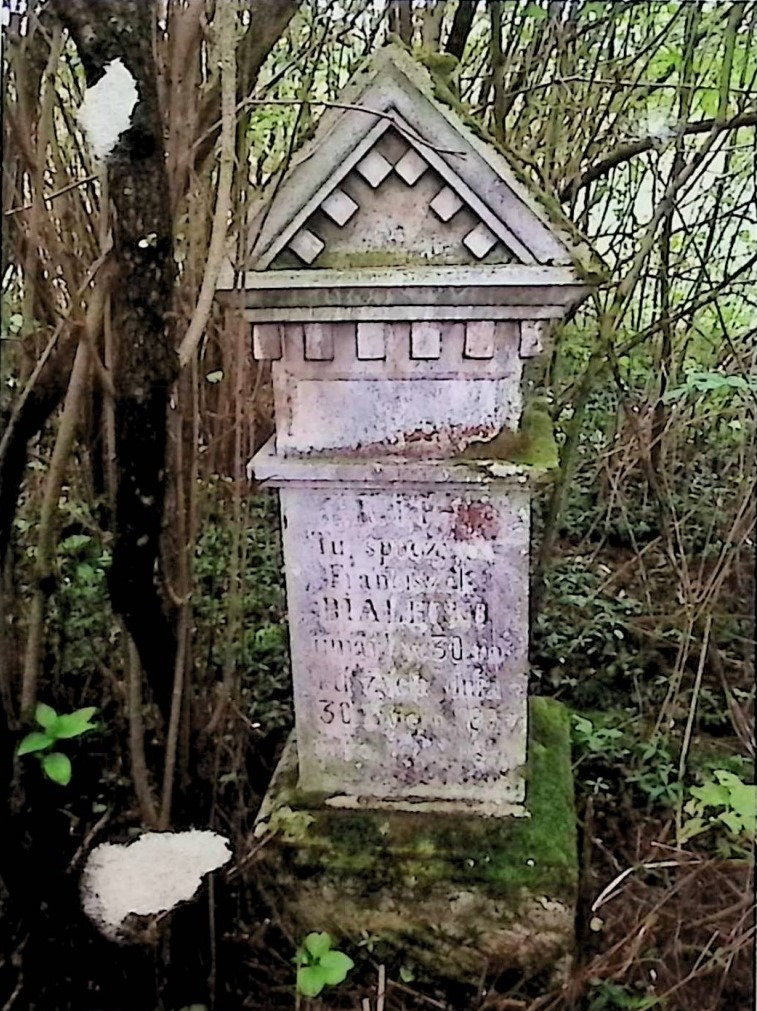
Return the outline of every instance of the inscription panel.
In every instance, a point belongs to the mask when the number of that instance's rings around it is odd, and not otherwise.
[[[305,789],[380,797],[458,799],[516,802],[523,799],[521,768],[525,761],[528,625],[529,510],[527,492],[383,491],[344,489],[325,491],[290,487],[281,490],[301,787]]]

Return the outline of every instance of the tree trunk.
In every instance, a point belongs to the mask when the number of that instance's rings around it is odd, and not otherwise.
[[[175,634],[165,608],[156,577],[164,505],[168,395],[177,373],[177,360],[169,319],[175,275],[168,185],[152,43],[154,21],[157,13],[155,0],[56,0],[55,11],[77,45],[89,88],[98,81],[111,61],[120,59],[134,79],[139,97],[129,125],[107,157],[108,185],[115,212],[113,220],[113,256],[119,271],[111,299],[115,362],[116,535],[108,586],[114,611],[121,615],[137,650],[154,697],[167,718],[175,649]]]
[[[462,59],[475,15],[479,0],[459,0],[454,16],[448,39],[446,43],[446,51],[460,60]]]

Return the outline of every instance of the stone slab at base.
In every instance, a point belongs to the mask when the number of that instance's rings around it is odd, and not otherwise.
[[[527,776],[527,817],[494,817],[468,811],[391,810],[383,808],[339,808],[328,805],[329,797],[304,794],[297,789],[297,767],[292,750],[282,758],[258,817],[256,835],[270,834],[255,873],[278,918],[297,939],[312,930],[329,930],[348,951],[367,933],[380,940],[402,961],[422,966],[433,976],[478,982],[482,971],[512,970],[560,978],[573,952],[578,871],[568,711],[552,699],[531,698]]]

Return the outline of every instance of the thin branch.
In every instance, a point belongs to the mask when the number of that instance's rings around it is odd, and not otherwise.
[[[143,674],[138,650],[128,632],[124,629],[127,640],[128,661],[127,666],[129,749],[132,777],[142,820],[147,827],[158,828],[158,818],[145,755],[144,742],[143,698],[142,687]]]
[[[249,98],[237,103],[236,110],[237,114],[249,106],[317,106],[365,113],[391,122],[397,131],[408,140],[419,144],[437,153],[465,157],[465,152],[458,150],[439,147],[421,137],[414,130],[409,130],[397,121],[395,116],[389,113],[355,104],[329,100],[301,99],[263,99]],[[195,141],[195,147],[203,142],[204,136]],[[215,123],[208,130],[212,131],[219,124]]]
[[[53,587],[54,520],[57,510],[69,455],[73,445],[88,374],[88,344],[83,338],[79,344],[71,374],[68,390],[47,475],[39,522],[36,563],[36,584],[29,617],[20,706],[22,717],[32,713],[36,704],[38,675],[40,669],[46,604]]]
[[[231,211],[231,191],[234,167],[236,111],[236,35],[237,3],[228,0],[217,8],[219,46],[221,50],[222,119],[220,160],[217,195],[207,259],[200,293],[191,321],[179,348],[179,367],[184,367],[191,359],[203,336],[212,307],[216,284],[224,256],[228,223]]]
[[[563,511],[570,482],[575,468],[579,442],[590,393],[596,381],[614,353],[613,340],[619,323],[625,314],[650,253],[654,247],[659,226],[674,205],[678,195],[691,180],[727,126],[721,118],[723,103],[704,141],[677,175],[673,177],[640,238],[636,253],[629,268],[617,286],[611,303],[600,319],[599,338],[586,366],[574,400],[574,412],[566,429],[566,436],[561,453],[559,476],[554,483],[548,506],[537,566],[538,576],[535,598],[538,602],[547,560],[552,554],[557,534],[558,523]],[[735,4],[731,14],[726,37],[721,83],[726,88],[730,77],[737,27],[743,12],[743,4]]]
[[[14,434],[14,430],[21,412],[54,348],[66,324],[71,322],[70,313],[60,320],[38,360],[21,394],[16,402],[5,432],[0,443],[0,468]],[[76,299],[82,296],[100,269],[108,259],[112,246],[109,245],[91,266],[76,293]]]
[[[59,197],[75,189],[97,180],[99,174],[93,173],[80,180],[72,182],[48,195],[41,197],[45,203],[50,203]],[[11,216],[34,208],[34,203],[28,203],[28,204],[10,209],[4,212],[5,216]]]
[[[659,140],[651,135],[618,146],[607,155],[590,166],[580,178],[567,184],[560,193],[561,200],[568,200],[580,190],[606,175],[617,166],[641,154],[659,147]],[[685,125],[681,131],[683,136],[705,133],[717,128],[718,133],[743,127],[757,126],[757,109],[749,109],[720,124],[716,118],[697,121]]]
[[[461,60],[468,40],[479,0],[458,0],[450,31],[445,48],[446,52]]]

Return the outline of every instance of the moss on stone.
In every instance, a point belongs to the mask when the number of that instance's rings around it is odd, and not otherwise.
[[[466,889],[482,887],[496,895],[513,897],[524,890],[570,902],[576,887],[575,833],[570,762],[570,733],[567,711],[555,701],[536,697],[531,700],[527,806],[530,818],[495,818],[466,813],[434,813],[362,809],[358,811],[329,808],[313,798],[284,787],[280,797],[292,811],[297,802],[309,821],[297,824],[295,834],[281,821],[280,844],[292,846],[292,865],[307,875],[318,873],[338,886],[346,874],[362,874],[362,886],[374,885],[377,877],[385,885],[410,886],[420,893],[443,883]]]
[[[559,458],[552,419],[546,407],[535,402],[524,410],[521,421],[520,432],[523,437],[523,445],[514,451],[512,462],[547,470],[555,469],[559,464]]]
[[[318,269],[341,269],[368,268],[427,265],[433,262],[432,258],[426,257],[419,253],[409,253],[397,247],[387,250],[335,251],[324,250],[318,257]]]
[[[554,470],[559,464],[559,458],[552,420],[545,400],[536,397],[523,411],[517,432],[504,427],[494,438],[485,441],[472,443],[460,454],[460,459],[469,460],[486,460],[502,462],[543,471]]]
[[[266,881],[275,888],[277,913],[298,934],[308,929],[327,929],[348,939],[366,931],[438,974],[471,979],[482,970],[482,962],[551,971],[563,964],[573,945],[573,921],[578,873],[568,710],[554,700],[531,698],[526,807],[531,817],[487,817],[470,812],[418,813],[382,809],[338,810],[295,791],[296,763],[287,760],[277,773],[273,797],[268,797],[268,827],[278,829],[264,849],[255,876],[266,890]],[[284,804],[287,812],[278,820],[276,814]]]

